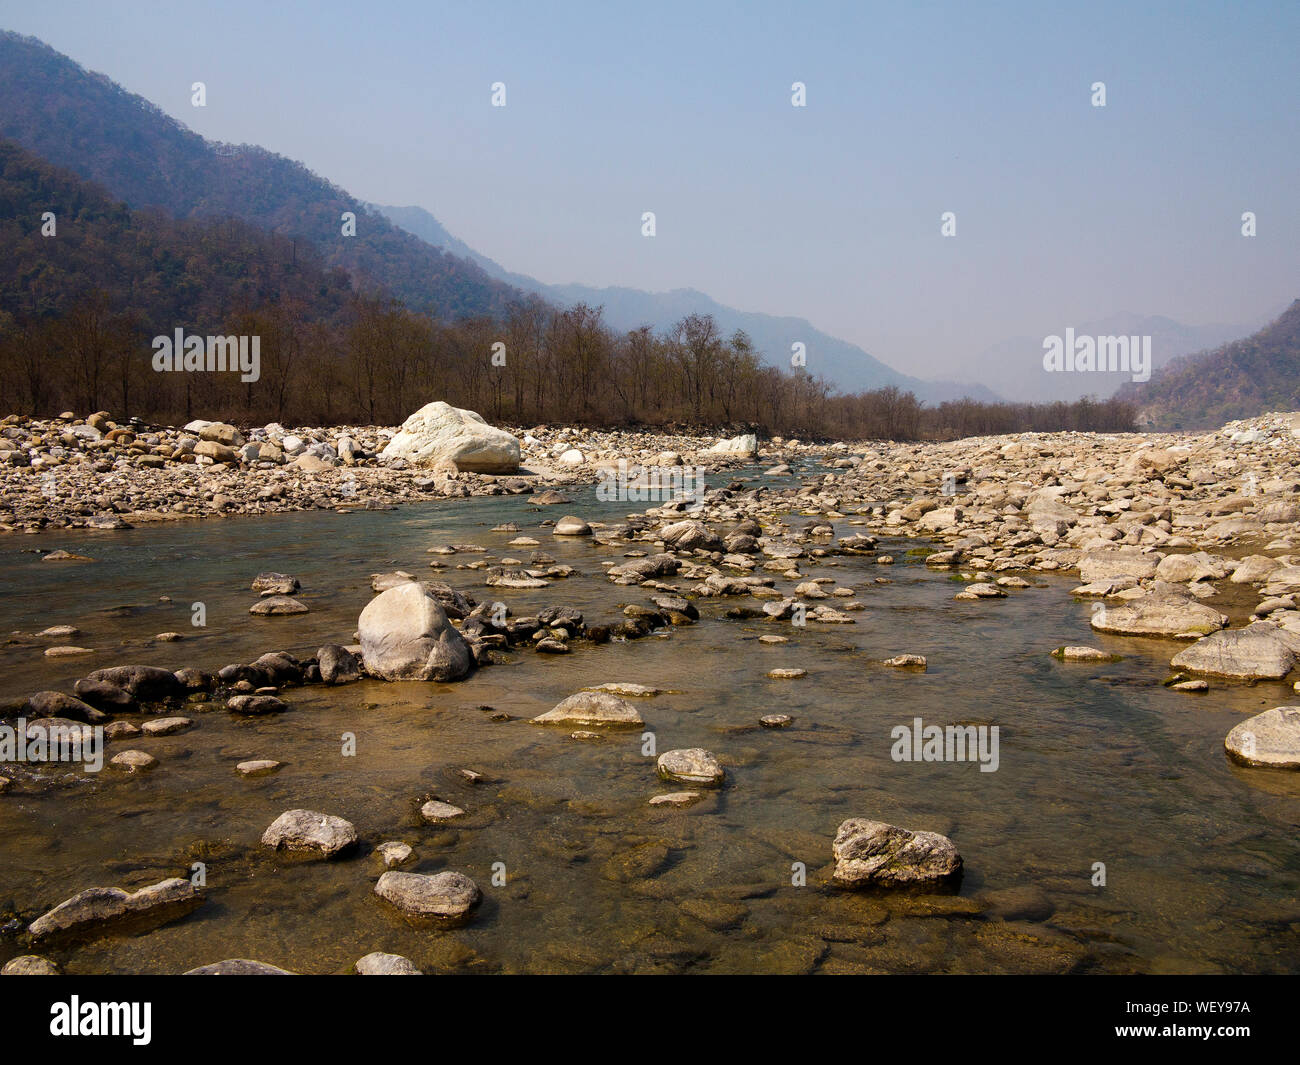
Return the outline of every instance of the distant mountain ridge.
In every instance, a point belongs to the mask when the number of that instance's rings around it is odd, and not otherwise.
[[[99,186],[134,209],[158,207],[180,219],[231,215],[281,236],[313,242],[328,266],[343,267],[360,285],[381,286],[414,308],[445,319],[501,313],[523,294],[460,256],[446,254],[375,213],[367,213],[360,201],[298,163],[256,146],[210,143],[143,98],[129,93],[102,74],[92,73],[38,40],[0,30],[0,135]],[[358,215],[355,237],[342,235],[342,214],[349,211]]]
[[[1263,412],[1300,410],[1300,299],[1296,300],[1275,320],[1252,335],[1211,350],[1175,359],[1144,384],[1129,384],[1118,394],[1139,404],[1139,424],[1155,429],[1211,429],[1231,421],[1255,416]]]
[[[1043,369],[1044,337],[1019,336],[1002,341],[986,349],[976,359],[988,384],[1010,400],[1036,402],[1061,400],[1073,401],[1088,395],[1104,398],[1114,394],[1132,378],[1124,373],[1048,373]],[[1178,357],[1212,348],[1251,333],[1263,324],[1262,319],[1246,324],[1214,324],[1193,327],[1161,315],[1141,315],[1126,313],[1084,322],[1063,322],[1053,332],[1062,336],[1067,327],[1073,327],[1076,336],[1151,336],[1152,373]]]
[[[924,380],[898,372],[855,345],[823,333],[805,319],[742,311],[720,304],[706,294],[687,287],[658,293],[622,287],[601,288],[578,284],[548,284],[508,270],[452,235],[429,211],[417,206],[396,207],[366,204],[412,234],[437,247],[472,260],[494,278],[555,303],[570,305],[580,302],[603,306],[606,321],[623,332],[648,324],[660,330],[690,313],[711,314],[725,334],[743,329],[771,364],[788,368],[793,343],[805,344],[808,371],[829,380],[845,392],[896,386],[931,404],[967,397],[984,401],[998,401],[999,395],[981,384]]]

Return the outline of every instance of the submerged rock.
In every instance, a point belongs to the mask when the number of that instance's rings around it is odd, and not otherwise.
[[[1065,661],[1086,662],[1116,662],[1122,660],[1121,656],[1109,653],[1093,647],[1080,645],[1058,647],[1051,652],[1051,656]]]
[[[249,609],[249,613],[256,616],[288,616],[305,614],[309,612],[309,607],[297,600],[285,595],[271,595],[261,599]]]
[[[834,880],[842,886],[856,888],[872,886],[898,886],[939,882],[956,876],[961,871],[962,861],[951,839],[936,833],[910,831],[887,823],[853,817],[840,824],[832,849],[835,862]]]
[[[607,692],[582,691],[566,698],[549,711],[532,719],[534,724],[572,726],[594,726],[603,725],[636,727],[645,724],[639,711],[624,699]]]
[[[289,971],[257,960],[243,959],[227,959],[222,961],[188,970],[182,975],[297,975]]]

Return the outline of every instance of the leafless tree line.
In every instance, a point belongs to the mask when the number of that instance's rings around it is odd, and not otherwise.
[[[356,294],[339,320],[322,321],[299,299],[229,312],[218,329],[188,331],[260,337],[261,377],[245,384],[234,372],[158,373],[152,367],[151,333],[139,314],[116,313],[101,293],[79,300],[64,316],[20,323],[0,316],[0,382],[6,411],[50,416],[68,408],[84,415],[100,409],[152,423],[177,424],[199,417],[248,424],[396,424],[428,401],[441,399],[507,425],[665,426],[718,430],[745,428],[810,438],[917,440],[1024,431],[1132,429],[1133,406],[1115,400],[1039,405],[981,403],[969,400],[925,408],[913,395],[892,387],[845,396],[804,370],[783,370],[765,364],[744,332],[725,335],[708,315],[688,315],[661,333],[645,327],[621,334],[604,323],[601,309],[582,304],[561,310],[537,300],[512,304],[503,320],[471,318],[449,323],[411,312],[400,303],[380,296]]]

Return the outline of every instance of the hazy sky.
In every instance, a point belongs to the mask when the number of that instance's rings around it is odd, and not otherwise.
[[[0,27],[34,35],[213,139],[255,143],[295,159],[367,201],[425,206],[459,237],[508,268],[551,282],[699,289],[737,308],[803,316],[909,374],[977,378],[977,353],[1007,336],[1040,336],[1119,312],[1158,313],[1192,324],[1252,321],[1300,296],[1300,2],[1234,3],[708,3],[393,2],[293,4],[252,0],[115,4],[0,0]],[[207,83],[207,108],[190,106],[190,84]],[[657,237],[640,236],[642,211],[657,213]],[[807,108],[791,107],[792,82],[807,83]],[[1240,215],[1256,212],[1259,236],[1242,237]],[[940,236],[942,212],[956,212],[957,236]],[[491,107],[491,84],[506,83],[507,107]],[[1093,82],[1106,82],[1107,107],[1091,106]]]

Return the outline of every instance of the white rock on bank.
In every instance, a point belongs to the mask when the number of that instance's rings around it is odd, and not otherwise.
[[[520,443],[512,434],[488,424],[479,414],[438,401],[426,405],[408,417],[380,455],[386,459],[401,458],[415,466],[433,466],[450,463],[461,472],[508,473],[518,470],[520,460]]]

